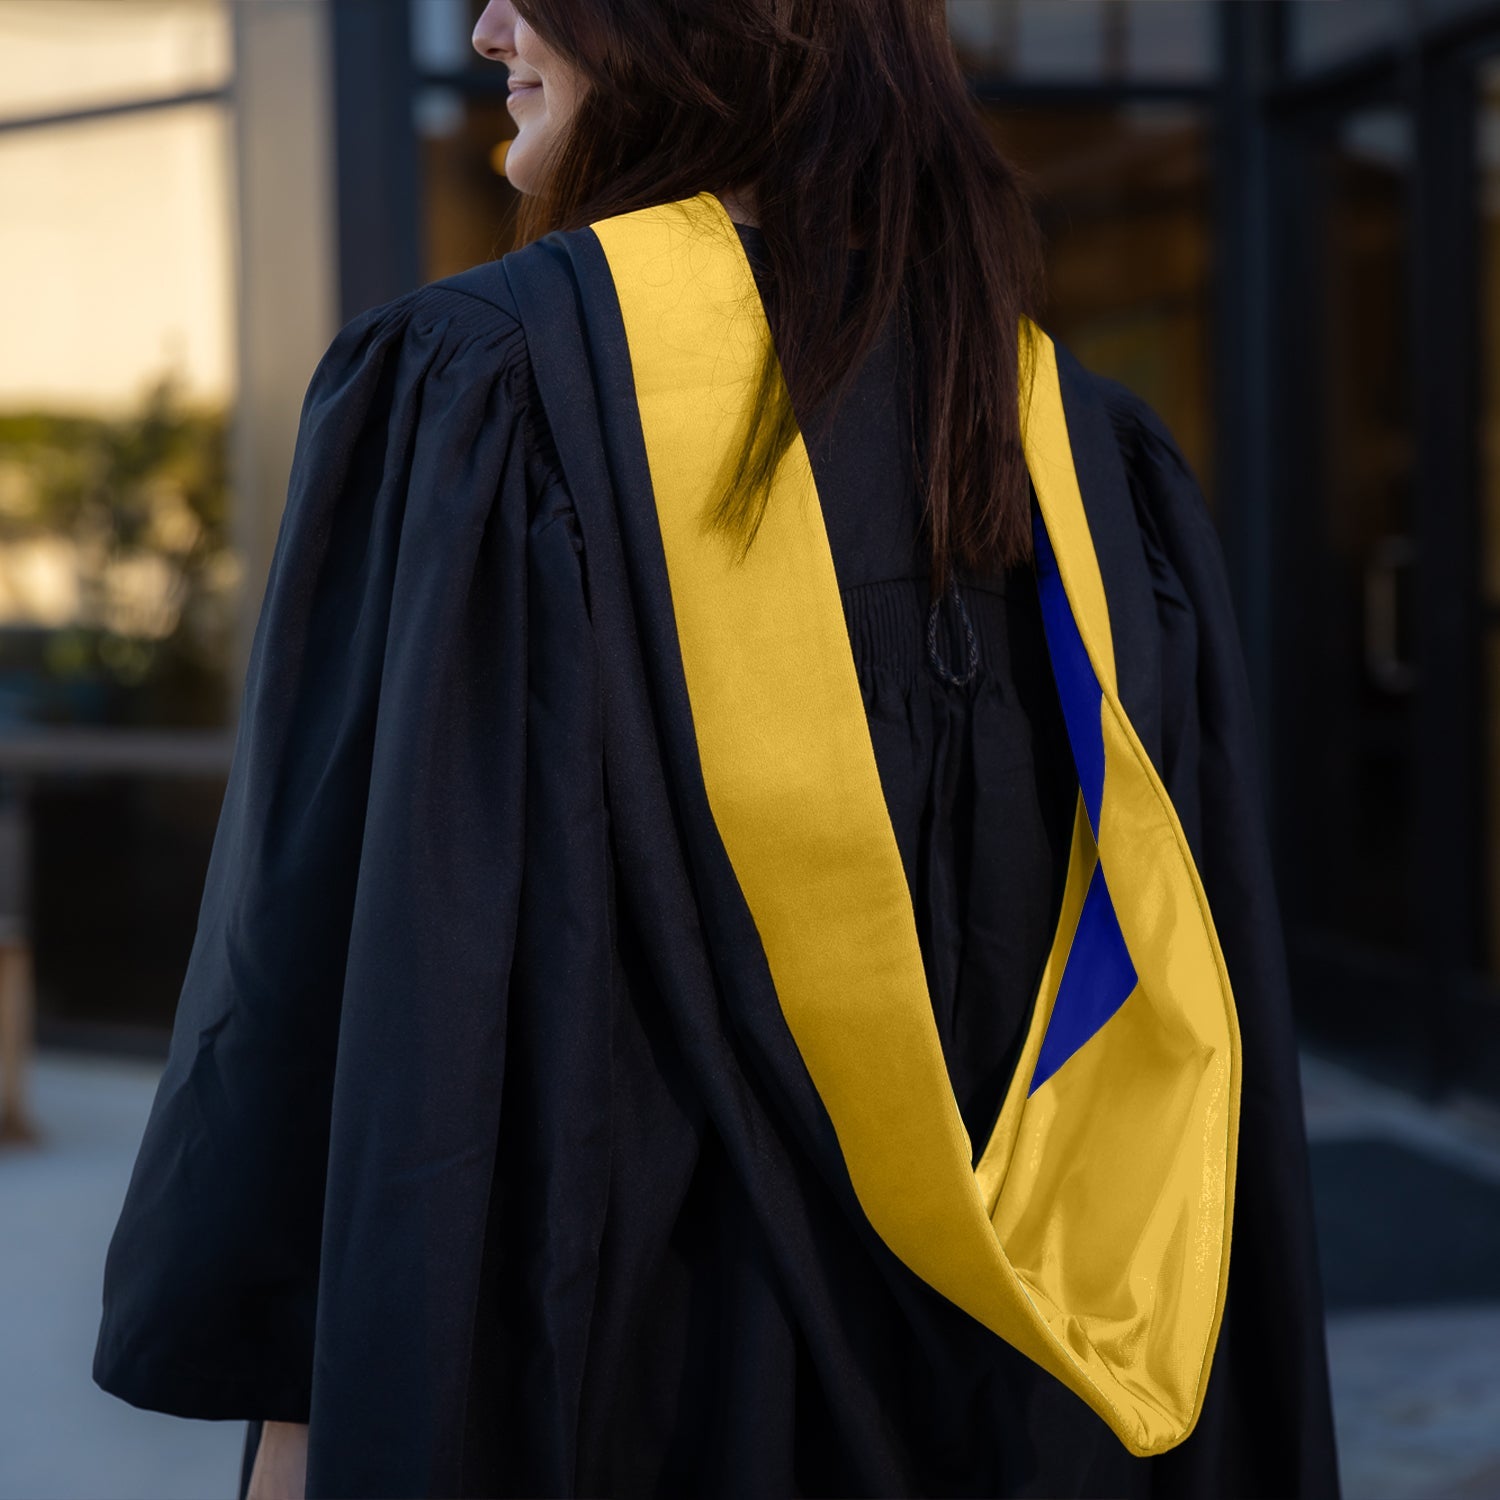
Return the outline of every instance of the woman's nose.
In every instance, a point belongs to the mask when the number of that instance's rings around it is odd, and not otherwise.
[[[502,61],[515,53],[513,44],[516,13],[511,0],[489,0],[475,25],[471,40],[476,51],[482,56],[493,61]]]

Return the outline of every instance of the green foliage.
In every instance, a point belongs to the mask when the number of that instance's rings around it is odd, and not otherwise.
[[[124,420],[31,410],[0,415],[0,688],[9,700],[5,716],[39,721],[181,726],[223,723],[239,573],[231,543],[227,413],[185,407],[169,377],[154,386],[139,413]]]

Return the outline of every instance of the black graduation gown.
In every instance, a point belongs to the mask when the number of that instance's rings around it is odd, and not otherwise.
[[[1069,424],[1109,602],[1123,699],[1183,821],[1233,976],[1244,1058],[1233,1261],[1204,1411],[1190,1438],[1160,1457],[1133,1458],[1080,1399],[910,1273],[869,1229],[785,1021],[704,796],[620,327],[598,241],[587,230],[557,236],[369,311],[341,330],[313,376],[243,697],[237,744],[165,1070],[108,1258],[94,1379],[128,1402],[185,1416],[249,1420],[247,1467],[261,1419],[311,1422],[308,1495],[675,1494],[1337,1494],[1293,1029],[1256,774],[1250,706],[1219,547],[1199,490],[1170,435],[1142,400],[1058,351]],[[881,780],[909,882],[944,1053],[971,1134],[994,1117],[1055,921],[1076,787],[1028,569],[964,582],[930,622],[902,424],[904,365],[889,342],[873,355],[836,425],[810,445]],[[765,271],[756,231],[740,230],[754,266]]]

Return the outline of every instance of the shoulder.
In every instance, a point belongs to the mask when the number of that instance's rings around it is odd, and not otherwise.
[[[1244,696],[1243,661],[1227,559],[1216,518],[1193,469],[1168,424],[1145,398],[1117,380],[1091,373],[1090,383],[1111,424],[1144,556],[1161,639],[1164,720],[1182,725],[1212,704],[1222,709],[1230,692]]]
[[[338,330],[316,366],[304,402],[303,427],[313,432],[330,423],[345,428],[352,422],[387,428],[395,418],[410,415],[410,426],[428,434],[478,426],[514,428],[538,483],[560,482],[560,468],[536,383],[522,322],[499,260],[421,286],[357,314]]]
[[[511,273],[518,272],[523,278],[536,263],[555,260],[557,247],[537,242],[462,271],[430,282],[360,313],[341,329],[335,342],[357,348],[384,337],[425,338],[443,337],[453,350],[485,351],[511,368],[529,364],[523,322]],[[587,231],[574,231],[566,235],[549,237],[567,246]]]
[[[1147,546],[1174,556],[1183,550],[1216,553],[1221,549],[1215,520],[1199,477],[1168,424],[1146,398],[1122,382],[1090,370],[1089,385],[1107,417],[1131,495],[1136,516]]]
[[[1202,485],[1167,423],[1147,400],[1121,381],[1090,371],[1090,382],[1110,421],[1127,470],[1140,471],[1158,465],[1169,475],[1187,484],[1202,501]]]
[[[512,306],[495,296],[478,295],[480,288],[492,292],[504,286],[503,275],[476,279],[473,271],[425,284],[358,313],[337,331],[320,362],[317,373],[325,379],[347,365],[386,361],[392,357],[429,350],[433,360],[442,354],[445,362],[459,355],[492,366],[497,375],[509,374],[527,363],[522,325]]]

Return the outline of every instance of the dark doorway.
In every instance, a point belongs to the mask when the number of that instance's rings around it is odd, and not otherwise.
[[[1303,99],[1285,100],[1276,126],[1278,318],[1274,599],[1276,824],[1298,1012],[1311,1035],[1380,1073],[1432,1094],[1466,1086],[1500,1096],[1500,979],[1493,926],[1500,880],[1496,711],[1500,697],[1493,560],[1500,487],[1488,482],[1500,428],[1488,415],[1500,386],[1500,341],[1487,333],[1500,316],[1500,284],[1488,287],[1500,231],[1491,176],[1500,184],[1500,114],[1484,44],[1472,37],[1446,48],[1418,39],[1389,65]]]

